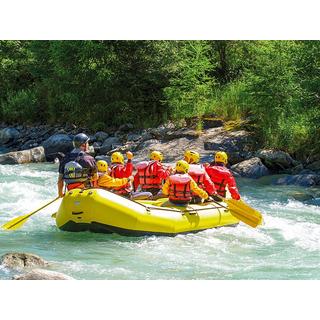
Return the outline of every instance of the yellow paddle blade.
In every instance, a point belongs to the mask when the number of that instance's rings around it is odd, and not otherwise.
[[[23,226],[24,224],[27,220],[32,214],[28,214],[26,215],[20,216],[13,219],[1,226],[3,227],[0,227],[6,230],[16,230]]]
[[[49,202],[38,209],[26,215],[20,216],[13,219],[1,226],[3,227],[0,227],[6,230],[16,230],[23,226],[27,219],[42,209],[48,206],[52,203],[59,199],[59,197],[57,197]]]
[[[254,228],[262,224],[263,220],[263,218],[260,212],[254,209],[247,204],[241,200],[228,199],[224,199],[224,200],[228,205],[230,211],[232,215],[233,215],[241,221],[249,225]]]

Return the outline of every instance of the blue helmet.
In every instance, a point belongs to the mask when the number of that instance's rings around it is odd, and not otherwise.
[[[75,148],[78,148],[83,144],[87,143],[89,141],[89,137],[85,134],[84,133],[80,133],[76,135],[75,135],[73,140],[73,144]]]

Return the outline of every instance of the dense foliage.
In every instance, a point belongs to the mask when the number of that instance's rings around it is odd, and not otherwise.
[[[97,130],[131,121],[137,127],[156,125],[169,119],[176,120],[195,118],[201,127],[201,116],[206,115],[213,115],[229,120],[246,120],[265,146],[279,148],[294,153],[308,152],[307,154],[319,152],[320,90],[320,41],[0,41],[0,120],[7,122],[40,123],[40,122],[63,123],[69,122],[88,126]]]

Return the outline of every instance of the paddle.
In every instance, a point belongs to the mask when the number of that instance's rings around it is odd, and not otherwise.
[[[46,204],[40,208],[28,214],[14,218],[0,227],[6,230],[16,230],[22,227],[27,220],[29,218],[36,213],[42,209],[48,206],[60,198],[61,197],[58,197]]]
[[[216,195],[217,196],[226,203],[228,204],[228,207],[232,215],[234,216],[241,221],[254,228],[258,227],[257,226],[262,224],[263,220],[263,218],[260,212],[254,209],[247,204],[243,201],[242,200],[228,199],[224,198],[220,196]],[[215,202],[219,204],[221,203],[214,201]]]

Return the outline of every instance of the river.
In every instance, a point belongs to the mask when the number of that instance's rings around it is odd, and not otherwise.
[[[320,279],[320,198],[304,204],[291,198],[292,192],[304,189],[290,186],[274,186],[270,184],[271,176],[260,180],[238,179],[239,189],[245,201],[263,213],[265,224],[257,230],[241,224],[234,228],[228,227],[207,230],[194,234],[180,235],[173,237],[125,237],[113,234],[96,234],[87,232],[71,233],[60,231],[55,225],[55,221],[51,216],[58,208],[58,202],[31,217],[21,229],[16,231],[0,231],[0,255],[9,252],[27,252],[39,255],[51,263],[50,270],[62,272],[77,279],[257,279]],[[17,216],[28,213],[56,197],[57,164],[44,163],[23,165],[0,165],[0,225]],[[0,266],[0,279],[11,279],[13,272]]]

